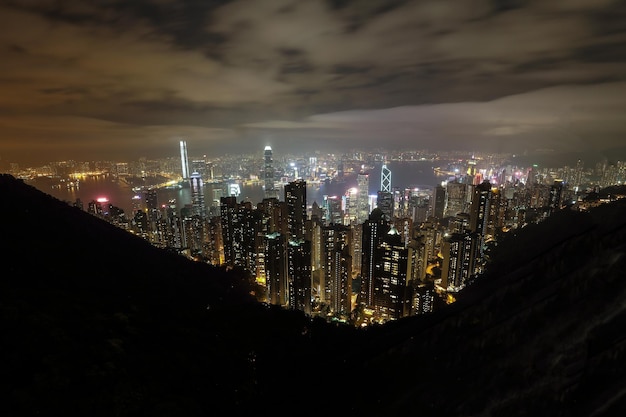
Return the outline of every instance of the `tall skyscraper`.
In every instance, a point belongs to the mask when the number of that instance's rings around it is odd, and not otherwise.
[[[187,152],[187,146],[186,141],[182,140],[181,139],[180,144],[181,163],[182,173],[182,177],[184,181],[189,179],[190,177],[189,168],[189,164]]]
[[[377,207],[381,210],[385,217],[386,221],[392,221],[394,214],[394,205],[393,194],[390,192],[380,190],[382,191],[378,191],[377,202]]]
[[[446,200],[446,189],[441,185],[437,185],[434,190],[433,195],[432,207],[431,211],[433,216],[439,220],[443,219],[445,210]]]
[[[336,196],[324,196],[324,212],[325,216],[324,220],[324,224],[328,225],[333,224],[343,224],[343,219],[342,200]]]
[[[457,292],[466,286],[472,278],[476,265],[476,257],[478,240],[476,234],[468,230],[464,232],[455,232],[445,237],[442,242],[442,280],[441,285],[450,292]]]
[[[157,190],[153,188],[147,189],[144,194],[145,196],[146,207],[148,214],[149,221],[154,224],[159,218],[159,211],[157,197]]]
[[[301,240],[305,238],[305,226],[307,218],[306,181],[299,179],[285,185],[284,190],[284,199],[287,206],[288,233],[290,239]]]
[[[288,297],[288,303],[290,309],[303,311],[307,315],[311,315],[311,287],[312,283],[311,268],[311,242],[303,240],[290,239],[288,243],[287,256]]]
[[[266,280],[266,284],[268,295],[268,303],[276,305],[286,305],[288,298],[289,284],[287,280],[287,257],[285,245],[285,237],[279,233],[273,233],[265,236],[265,246],[264,253]]]
[[[384,321],[401,318],[409,315],[412,300],[407,293],[407,284],[411,274],[410,269],[411,265],[408,260],[408,250],[404,245],[401,236],[393,226],[388,232],[380,237],[380,242],[375,252],[375,265],[373,290],[374,308],[376,316]]]
[[[238,237],[239,235],[240,223],[237,215],[238,207],[235,196],[220,197],[220,220],[225,264],[229,266],[241,265],[241,243]]]
[[[453,217],[462,212],[467,212],[468,205],[467,198],[467,191],[468,185],[461,182],[448,182],[446,185],[446,201],[444,215],[446,217]]]
[[[563,197],[564,183],[563,179],[555,179],[553,183],[550,187],[549,196],[548,206],[549,214],[551,214],[560,209],[561,207]]]
[[[358,188],[357,201],[357,214],[356,219],[358,224],[362,224],[363,222],[367,220],[370,212],[369,201],[369,174],[365,172],[360,172],[357,176],[357,184]]]
[[[371,213],[368,220],[364,222],[362,227],[361,276],[361,300],[366,306],[370,307],[374,305],[374,298],[375,256],[382,237],[390,230],[390,226],[381,209],[374,209]]]
[[[387,192],[391,193],[392,188],[391,177],[392,174],[386,164],[383,164],[381,168],[381,180],[380,191]]]
[[[271,146],[267,145],[264,150],[264,176],[265,194],[265,198],[278,198],[278,191],[275,186],[274,170],[273,163],[273,154]]]
[[[206,210],[204,198],[204,189],[203,182],[201,176],[198,172],[193,172],[190,177],[192,204],[193,214],[201,217],[202,218],[206,218]]]
[[[325,272],[324,277],[324,282],[320,284],[324,290],[320,297],[321,301],[328,304],[331,312],[340,315],[349,315],[351,311],[352,283],[352,260],[350,255],[351,227],[339,224],[331,224],[323,228],[323,253],[324,263],[323,267]]]

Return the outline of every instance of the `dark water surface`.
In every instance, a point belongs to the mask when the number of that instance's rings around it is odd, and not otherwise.
[[[80,199],[86,207],[89,202],[101,198],[106,198],[114,205],[121,208],[128,214],[132,213],[138,198],[140,208],[145,207],[144,196],[140,193],[133,191],[130,185],[110,175],[104,175],[96,177],[88,177],[80,181],[79,187],[56,186],[52,181],[33,181],[29,183],[39,189],[61,200],[70,203]],[[432,188],[442,180],[433,173],[434,161],[407,161],[405,162],[391,162],[386,165],[392,171],[392,187],[404,188]],[[342,195],[350,188],[357,186],[356,174],[346,175],[343,182],[335,182],[315,184],[309,183],[307,187],[307,201],[309,206],[315,201],[321,206],[325,196]],[[190,188],[172,189],[161,188],[157,192],[157,198],[158,204],[163,204],[175,199],[177,208],[181,208],[191,203]],[[251,201],[254,205],[263,199],[264,194],[262,185],[248,185],[240,184],[241,193],[238,197],[238,201]],[[380,174],[381,164],[376,164],[369,172],[369,194],[375,194],[380,188]],[[225,188],[220,184],[205,184],[205,202],[208,207],[213,197],[213,188]],[[279,191],[280,200],[284,199],[282,187]]]

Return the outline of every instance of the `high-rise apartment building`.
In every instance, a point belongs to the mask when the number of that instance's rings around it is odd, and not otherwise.
[[[305,228],[307,217],[306,183],[306,181],[299,179],[285,185],[284,190],[284,198],[287,208],[288,232],[290,239],[299,240],[303,240],[305,236]]]
[[[376,317],[383,321],[398,319],[409,315],[412,299],[409,293],[407,284],[412,273],[410,269],[412,265],[408,258],[409,250],[405,247],[400,234],[393,226],[387,233],[381,236],[379,244],[375,251],[375,263],[373,293],[373,305]]]
[[[441,285],[450,292],[458,292],[467,285],[472,277],[475,268],[478,240],[475,233],[467,231],[465,232],[455,232],[445,237],[442,243],[442,278]]]
[[[265,244],[264,252],[266,283],[269,304],[284,306],[288,300],[289,284],[287,278],[287,254],[285,244],[285,236],[279,233],[272,233],[265,236],[264,240]]]
[[[329,306],[331,312],[337,315],[349,315],[352,307],[352,261],[350,253],[351,227],[339,224],[331,224],[323,228],[323,250],[324,268],[323,297],[319,298]]]
[[[362,226],[361,271],[361,302],[371,308],[374,304],[374,298],[375,256],[382,237],[390,230],[390,226],[381,209],[374,209],[371,213],[368,220],[365,221]]]
[[[312,286],[311,263],[311,242],[304,240],[290,239],[287,248],[287,268],[288,290],[288,304],[290,309],[299,310],[308,315],[311,315],[311,290]]]
[[[460,182],[448,182],[446,185],[446,202],[444,216],[447,217],[454,217],[459,213],[467,211],[467,184]]]
[[[432,214],[436,219],[440,220],[444,218],[444,215],[446,203],[446,189],[440,184],[435,187],[433,194],[432,206],[431,210]]]

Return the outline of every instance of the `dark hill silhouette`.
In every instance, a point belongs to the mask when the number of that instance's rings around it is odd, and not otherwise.
[[[0,333],[1,414],[13,416],[138,416],[194,416],[260,414],[313,416],[324,413],[352,415],[484,416],[626,416],[626,200],[603,205],[586,214],[562,210],[539,225],[528,226],[507,237],[494,250],[488,274],[460,294],[457,302],[435,313],[359,330],[255,302],[245,277],[161,250],[126,232],[51,197],[6,174],[0,177]]]

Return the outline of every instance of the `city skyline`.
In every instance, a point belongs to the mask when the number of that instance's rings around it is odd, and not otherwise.
[[[282,152],[313,149],[339,151],[354,148],[459,149],[496,152],[579,151],[619,158],[616,148],[624,149],[626,101],[626,65],[623,58],[626,29],[626,7],[622,2],[577,0],[548,2],[516,1],[429,2],[381,1],[315,1],[303,3],[283,1],[162,2],[157,0],[133,3],[33,2],[6,2],[0,5],[0,22],[4,30],[0,37],[0,87],[5,93],[0,100],[0,164],[34,165],[57,159],[99,160],[167,157],[182,138],[198,153],[211,155],[270,146]]]

